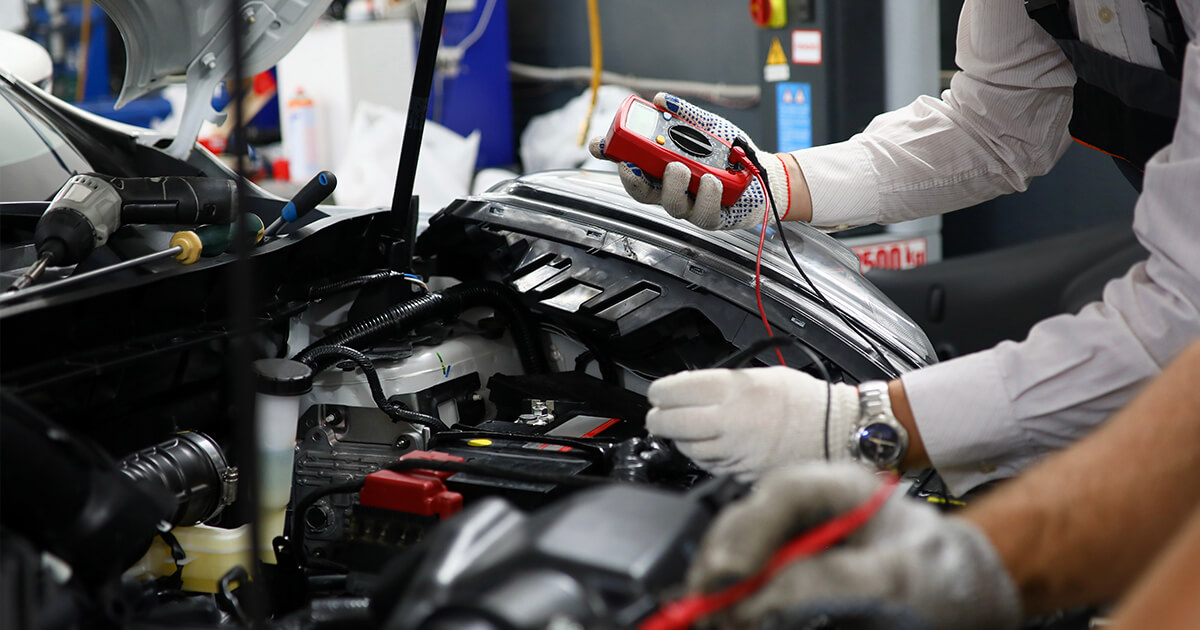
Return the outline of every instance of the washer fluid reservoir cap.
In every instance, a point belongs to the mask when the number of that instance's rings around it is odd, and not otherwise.
[[[311,368],[303,363],[287,359],[262,359],[254,362],[254,366],[257,376],[257,392],[265,394],[283,396],[297,396],[307,393],[311,390],[313,381],[313,373]]]

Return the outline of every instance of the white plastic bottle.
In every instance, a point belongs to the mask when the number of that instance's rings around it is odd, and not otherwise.
[[[286,103],[286,121],[283,132],[284,151],[289,161],[290,179],[294,182],[306,182],[320,172],[321,168],[318,159],[316,113],[314,102],[304,92],[302,88],[298,88],[293,96]]]

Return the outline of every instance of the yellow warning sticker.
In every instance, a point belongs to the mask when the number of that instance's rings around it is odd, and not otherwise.
[[[780,41],[778,37],[772,38],[766,61],[766,65],[785,65],[788,63],[788,59],[784,52]]]

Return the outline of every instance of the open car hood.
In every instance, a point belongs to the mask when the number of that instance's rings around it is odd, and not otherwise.
[[[515,243],[537,237],[527,245],[511,245],[519,262],[506,271],[515,289],[550,308],[565,306],[572,314],[618,312],[611,317],[623,335],[678,308],[696,308],[715,320],[725,319],[724,337],[744,346],[762,335],[761,321],[753,306],[756,302],[754,269],[759,236],[751,230],[711,231],[670,217],[661,207],[638,203],[628,196],[615,173],[565,170],[535,173],[497,184],[488,192],[455,201],[434,218],[418,243],[418,255],[469,258],[483,251],[485,256],[499,256],[491,243],[459,239],[452,225],[477,225],[482,232],[501,235]],[[923,331],[859,272],[857,257],[837,240],[801,222],[786,226],[790,247],[813,284],[802,279],[773,229],[763,247],[761,297],[774,330],[811,342],[819,334],[831,335],[819,347],[859,381],[884,375],[888,377],[936,362],[936,353]],[[643,295],[629,286],[647,281],[658,294],[638,303]],[[618,295],[633,303],[618,308]],[[671,290],[681,282],[690,288],[683,291]],[[729,305],[739,312],[721,315]],[[674,280],[650,280],[663,274]],[[706,301],[699,293],[720,298]]]
[[[187,82],[187,98],[178,133],[166,152],[180,159],[187,159],[205,119],[219,122],[220,115],[211,106],[212,95],[221,82],[232,77],[234,58],[230,4],[227,0],[96,0],[115,22],[125,43],[127,56],[125,81],[117,103],[119,107],[167,83]],[[237,19],[245,21],[243,49],[244,71],[247,77],[270,68],[289,51],[322,14],[332,0],[241,0]]]

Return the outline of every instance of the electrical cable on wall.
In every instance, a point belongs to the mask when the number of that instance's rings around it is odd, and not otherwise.
[[[598,0],[587,0],[590,47],[591,51],[591,79],[590,86],[591,94],[588,107],[582,122],[577,144],[582,147],[587,141],[590,128],[590,120],[594,111],[603,74],[603,55]]]
[[[723,106],[733,108],[748,108],[759,104],[762,89],[756,85],[731,84],[633,76],[605,70],[601,73],[603,84],[624,86],[636,92],[655,93],[662,90],[679,96],[699,98]],[[592,75],[591,67],[545,67],[509,61],[508,68],[512,80],[520,82],[576,82],[589,81]]]
[[[75,102],[82,102],[86,95],[86,86],[88,73],[89,51],[91,41],[92,13],[92,0],[82,0],[82,13],[80,39],[77,66],[77,77],[75,95]]]
[[[452,46],[439,45],[433,88],[432,119],[440,123],[443,117],[446,78],[453,78],[459,76],[461,63],[470,48],[480,40],[489,26],[498,0],[487,0],[474,27],[460,42]],[[419,22],[423,20],[423,14],[418,14]]]
[[[458,68],[469,49],[481,39],[490,23],[498,0],[487,0],[475,25],[469,33],[458,43],[452,46],[440,46],[437,55],[437,65],[439,72],[453,78],[458,75]]]
[[[483,35],[490,23],[496,4],[497,0],[488,0],[482,11],[479,19],[472,31],[460,41],[457,45],[451,48],[458,50],[460,59]]]

